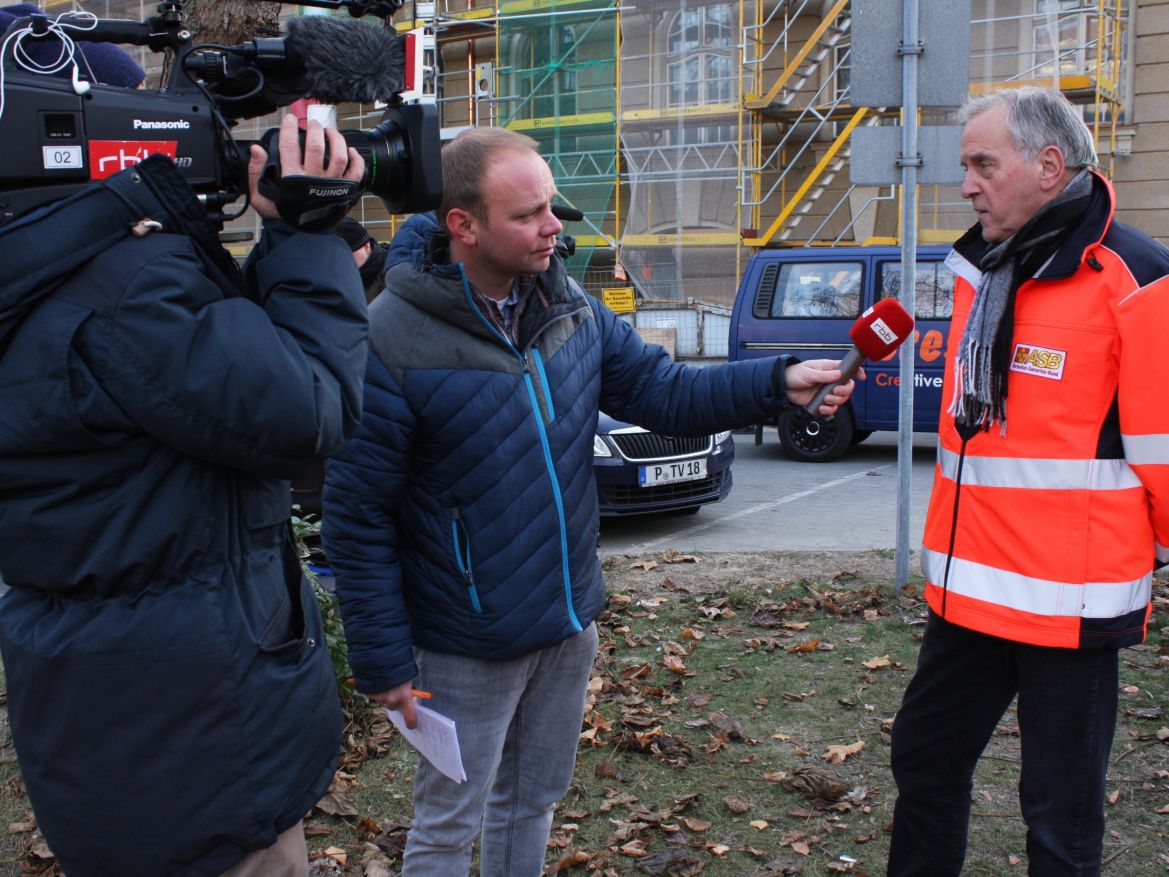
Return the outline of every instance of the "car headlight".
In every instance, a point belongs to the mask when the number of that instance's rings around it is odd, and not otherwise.
[[[731,431],[725,431],[714,434],[714,444],[719,445],[731,437]]]
[[[608,446],[599,434],[594,436],[594,457],[611,457],[612,453]]]

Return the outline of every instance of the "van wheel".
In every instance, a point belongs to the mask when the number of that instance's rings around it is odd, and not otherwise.
[[[828,462],[839,458],[850,445],[854,434],[854,418],[848,406],[839,409],[832,418],[805,419],[800,408],[790,408],[780,415],[778,423],[778,433],[783,450],[794,459],[804,462]]]

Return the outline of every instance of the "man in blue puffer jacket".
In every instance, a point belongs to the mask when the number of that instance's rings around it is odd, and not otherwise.
[[[362,287],[352,257],[331,227],[308,233],[279,220],[273,203],[255,193],[264,151],[252,146],[252,204],[265,218],[265,230],[242,277],[193,192],[171,160],[159,155],[0,229],[0,528],[13,537],[0,542],[0,573],[11,588],[0,601],[0,629],[13,740],[37,822],[68,877],[195,877],[308,874],[302,819],[326,790],[334,773],[342,726],[335,681],[314,596],[302,576],[289,529],[289,478],[343,443],[359,419],[368,330]],[[279,135],[283,173],[312,181],[361,180],[364,162],[338,135],[310,122],[302,164],[295,116],[286,116]]]
[[[341,599],[350,656],[360,690],[414,722],[413,684],[432,693],[434,710],[455,719],[468,782],[457,785],[424,760],[414,780],[414,820],[404,855],[405,877],[455,877],[468,872],[475,837],[481,833],[481,874],[493,877],[537,877],[542,869],[554,807],[571,780],[586,690],[598,640],[594,621],[606,601],[596,549],[598,513],[592,462],[598,411],[668,434],[704,434],[761,421],[790,401],[808,403],[820,385],[841,379],[835,363],[764,360],[707,368],[680,367],[570,280],[554,248],[561,225],[551,211],[556,185],[533,140],[505,129],[481,128],[460,134],[444,151],[441,227],[427,216],[407,223],[409,260],[389,268],[386,291],[370,306],[371,332],[362,424],[349,444],[327,465],[324,532]],[[829,395],[821,413],[833,411],[853,390],[851,382]]]

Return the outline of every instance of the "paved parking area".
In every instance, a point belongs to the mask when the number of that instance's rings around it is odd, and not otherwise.
[[[602,519],[601,548],[603,554],[645,553],[670,548],[698,552],[729,552],[892,549],[896,547],[898,480],[897,435],[889,432],[876,433],[832,463],[800,463],[785,457],[774,430],[769,430],[761,446],[755,446],[753,434],[735,435],[734,487],[725,501],[703,507],[694,515],[663,515]],[[935,434],[914,434],[910,500],[910,549],[918,551],[933,475]]]

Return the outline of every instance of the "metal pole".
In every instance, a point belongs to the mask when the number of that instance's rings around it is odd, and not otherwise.
[[[915,315],[916,256],[917,240],[917,171],[921,162],[918,152],[918,80],[920,47],[918,26],[919,0],[902,0],[902,43],[899,49],[902,58],[903,98],[902,154],[899,162],[902,172],[901,289],[900,301],[910,315]],[[899,399],[897,531],[895,571],[895,588],[898,595],[908,582],[910,546],[910,503],[911,499],[914,374],[916,339],[912,339],[900,347],[900,376]]]

